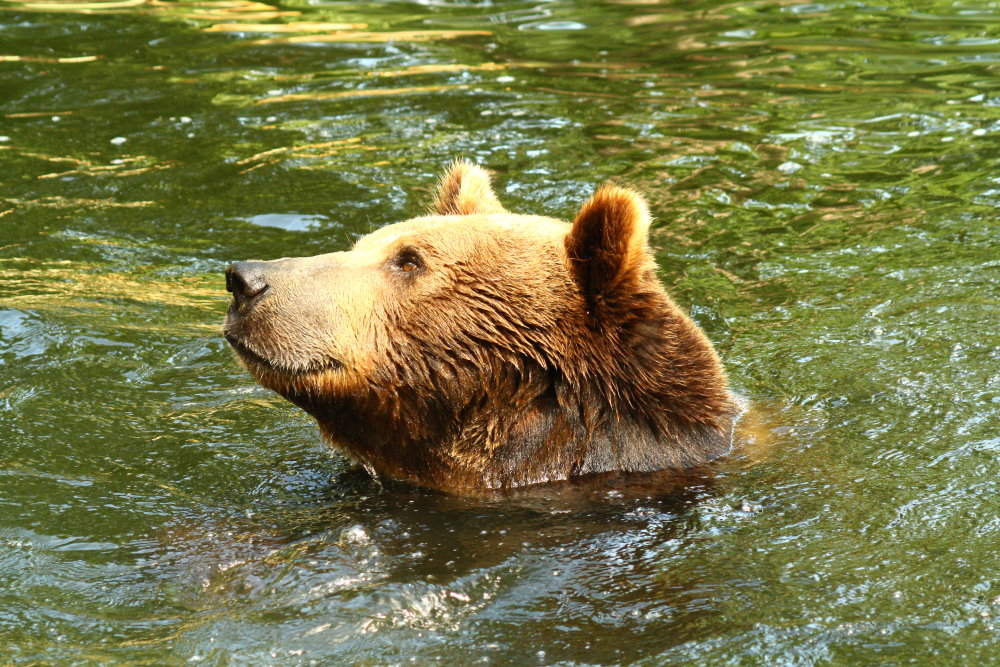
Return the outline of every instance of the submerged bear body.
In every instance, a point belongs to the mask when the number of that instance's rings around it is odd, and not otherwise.
[[[243,363],[260,383],[284,396],[316,418],[327,441],[371,469],[394,478],[453,492],[501,489],[611,471],[634,472],[693,467],[729,452],[738,409],[717,356],[701,330],[670,300],[657,278],[647,239],[649,216],[642,198],[630,190],[606,185],[584,204],[572,223],[506,212],[493,194],[486,171],[458,161],[442,179],[432,214],[385,227],[359,240],[352,250],[313,257],[236,263],[227,270],[227,288],[234,294],[224,332]]]

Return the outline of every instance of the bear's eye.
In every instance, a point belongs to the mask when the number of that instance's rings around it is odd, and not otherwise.
[[[413,272],[424,267],[423,263],[417,252],[411,249],[405,249],[401,251],[392,259],[391,264],[394,269],[405,272]]]

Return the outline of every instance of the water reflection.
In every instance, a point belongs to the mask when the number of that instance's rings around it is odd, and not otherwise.
[[[299,15],[299,11],[281,11],[268,4],[244,0],[188,0],[173,1],[149,0],[110,0],[94,2],[78,2],[74,0],[59,0],[50,2],[26,0],[9,0],[2,9],[26,12],[83,14],[88,15],[133,15],[137,13],[148,14],[167,19],[216,21],[239,18],[251,21],[257,21]]]
[[[593,574],[602,580],[609,567],[618,571],[651,571],[648,549],[676,548],[676,539],[690,522],[689,507],[710,492],[707,485],[687,485],[671,495],[650,495],[637,489],[553,487],[491,500],[460,499],[398,486],[379,487],[357,472],[338,477],[336,502],[331,506],[290,508],[201,534],[189,526],[166,535],[168,555],[156,567],[178,568],[178,576],[188,577],[188,592],[199,605],[217,605],[223,600],[247,606],[264,597],[272,614],[311,606],[314,625],[304,636],[337,634],[341,641],[355,641],[366,634],[411,628],[458,630],[468,618],[499,605],[525,604],[540,591],[523,588],[523,568],[528,567],[536,584],[586,599]],[[261,534],[261,524],[283,528],[285,536]],[[376,596],[359,609],[352,602],[360,593]]]
[[[342,42],[351,43],[380,42],[418,42],[462,38],[474,36],[489,36],[493,33],[485,31],[457,30],[431,30],[384,32],[341,30],[333,32],[317,32],[307,28],[301,31],[311,34],[285,36],[256,40],[250,44],[257,45],[288,44],[317,44]],[[278,32],[290,32],[284,29]]]
[[[711,3],[693,8],[644,2],[490,3],[30,2],[4,2],[0,72],[4,85],[0,154],[0,624],[9,660],[120,662],[466,664],[825,662],[995,662],[1000,617],[994,512],[1000,351],[996,322],[996,48],[1000,19],[989,8],[931,1],[921,6],[783,2]],[[605,179],[629,182],[648,194],[657,221],[653,241],[664,282],[718,344],[735,386],[752,401],[760,424],[746,424],[744,444],[712,477],[659,493],[543,487],[515,498],[457,499],[375,482],[324,453],[311,422],[249,382],[217,333],[226,300],[219,271],[234,258],[312,255],[346,248],[358,234],[424,211],[436,173],[458,154],[495,169],[502,198],[513,210],[566,217]]]

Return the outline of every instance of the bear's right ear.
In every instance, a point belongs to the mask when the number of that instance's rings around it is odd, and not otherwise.
[[[641,195],[631,189],[605,184],[580,209],[565,240],[565,246],[573,279],[577,283],[586,302],[589,316],[595,324],[612,318],[612,311],[628,303],[637,290],[645,271],[651,263],[647,240],[650,218],[647,206]]]
[[[457,159],[440,180],[436,197],[432,207],[432,212],[441,215],[463,215],[501,213],[506,212],[491,188],[489,173],[480,167],[462,159]]]

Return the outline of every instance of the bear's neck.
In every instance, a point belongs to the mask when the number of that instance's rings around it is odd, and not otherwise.
[[[458,411],[407,401],[405,396],[356,395],[322,403],[295,401],[317,419],[326,440],[365,466],[389,477],[451,492],[470,492],[517,487],[607,472],[633,473],[696,467],[730,452],[734,426],[740,410],[737,400],[728,393],[712,396],[711,411],[697,386],[686,388],[668,384],[626,395],[620,386],[614,401],[595,387],[577,388],[558,375],[538,368],[527,374],[522,366],[516,374],[530,379],[516,386],[506,381],[478,388]],[[724,386],[721,377],[694,379],[714,387]],[[684,396],[699,402],[701,410],[692,411]]]
[[[618,396],[612,401],[594,395],[593,391],[580,391],[555,378],[548,386],[533,388],[530,399],[512,397],[502,404],[508,409],[496,409],[469,423],[446,449],[446,459],[457,463],[459,477],[476,486],[490,488],[509,488],[608,472],[638,473],[672,469],[679,470],[696,467],[729,453],[732,447],[734,428],[742,409],[738,400],[727,391],[723,397],[714,396],[713,412],[689,410],[679,395],[671,392],[658,396],[647,392],[635,397]],[[519,406],[511,412],[508,406]]]

